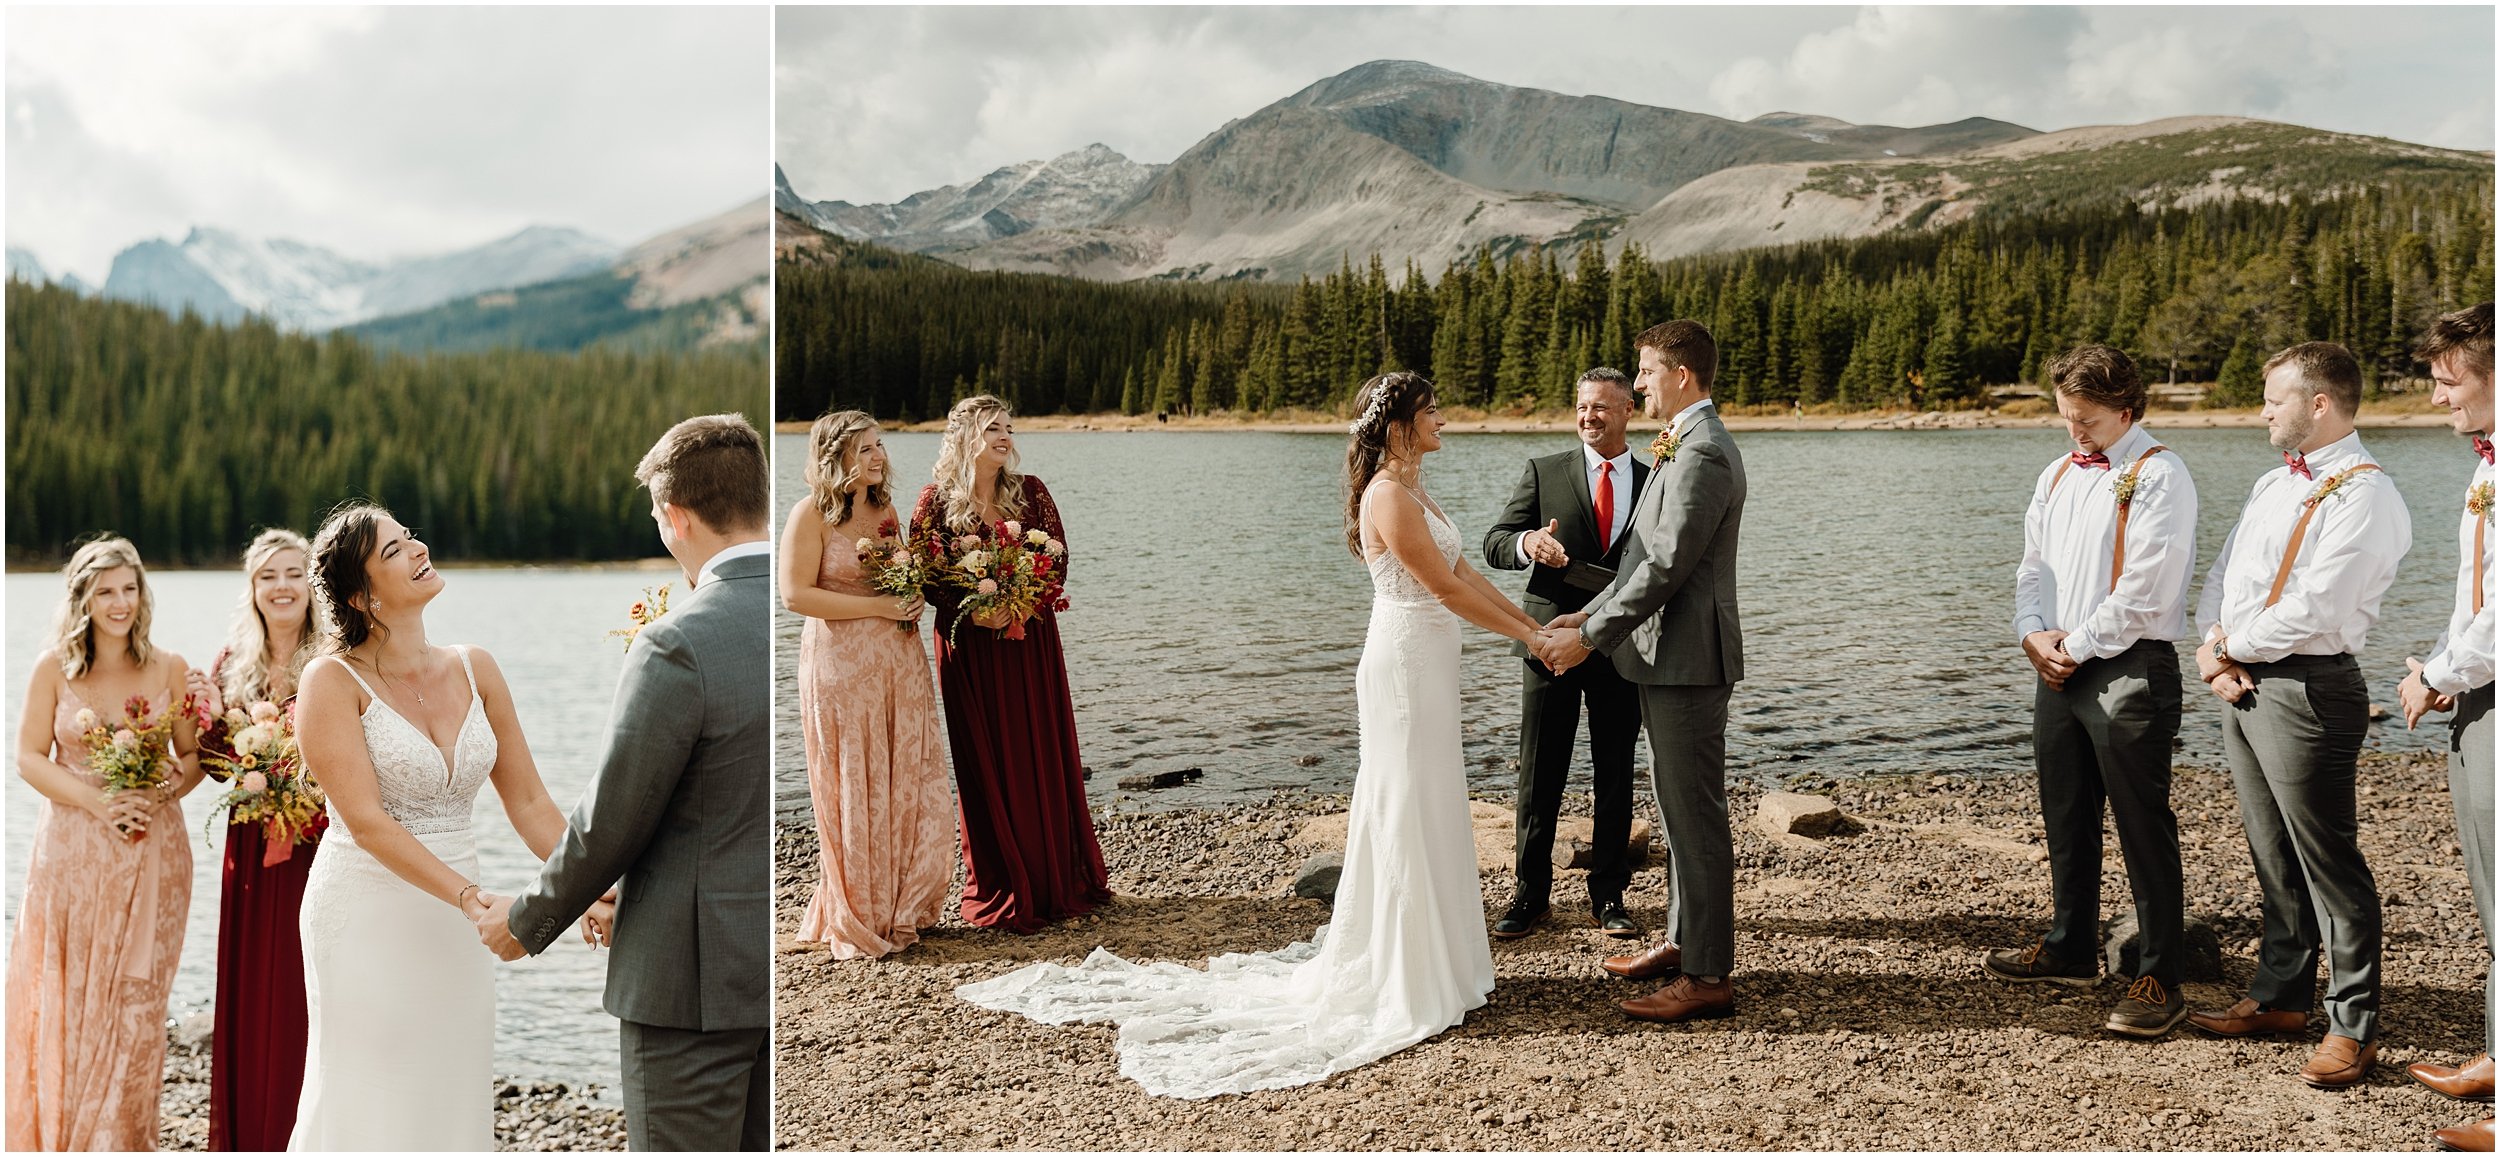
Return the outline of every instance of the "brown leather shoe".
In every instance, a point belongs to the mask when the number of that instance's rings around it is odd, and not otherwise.
[[[2431,1090],[2454,1099],[2489,1102],[2494,1097],[2494,1073],[2493,1060],[2489,1054],[2483,1054],[2464,1066],[2446,1066],[2421,1061],[2408,1066],[2408,1074]]]
[[[2300,1079],[2316,1088],[2341,1088],[2359,1083],[2368,1076],[2378,1054],[2375,1042],[2364,1044],[2347,1037],[2330,1033],[2322,1041],[2307,1063],[2297,1072]]]
[[[2274,1033],[2300,1033],[2306,1030],[2307,1014],[2299,1011],[2263,1009],[2254,999],[2244,999],[2221,1012],[2191,1011],[2188,1018],[2196,1027],[2219,1036],[2240,1037]]]
[[[2433,1141],[2443,1150],[2466,1152],[2494,1152],[2494,1119],[2487,1118],[2478,1122],[2439,1129],[2432,1134]]]
[[[1732,1016],[1734,1011],[1732,982],[1726,976],[1713,983],[1705,983],[1687,975],[1680,975],[1651,996],[1620,1002],[1619,1006],[1629,1015],[1638,1019],[1665,1022]]]
[[[1611,975],[1630,980],[1652,980],[1679,972],[1681,964],[1681,949],[1672,942],[1662,941],[1657,945],[1637,954],[1606,957],[1600,966]]]

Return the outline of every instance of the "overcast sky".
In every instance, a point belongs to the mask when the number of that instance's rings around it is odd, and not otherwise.
[[[231,9],[10,8],[6,14],[6,242],[32,250],[55,276],[66,269],[100,285],[115,251],[151,237],[179,240],[195,223],[310,242],[365,260],[437,253],[492,240],[532,224],[564,225],[626,245],[763,195],[769,182],[769,11],[763,7]]]
[[[1319,79],[1376,58],[1417,59],[1486,80],[1746,119],[1770,111],[1808,112],[1860,123],[1926,124],[1986,115],[2045,130],[2191,114],[2236,114],[2459,148],[2491,150],[2494,136],[2494,15],[2491,6],[2385,8],[1323,8],[779,8],[776,15],[776,157],[804,197],[878,203],[1099,141],[1141,162],[1167,162],[1205,135]]]

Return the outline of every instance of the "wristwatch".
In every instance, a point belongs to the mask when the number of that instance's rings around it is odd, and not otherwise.
[[[2209,653],[2215,662],[2221,664],[2226,664],[2233,661],[2227,651],[2227,636],[2217,635],[2212,642]]]

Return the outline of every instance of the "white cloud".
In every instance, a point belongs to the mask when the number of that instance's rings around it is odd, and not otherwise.
[[[178,237],[195,223],[303,240],[368,259],[439,251],[480,243],[532,224],[566,225],[627,244],[762,194],[768,174],[769,59],[766,8],[312,8],[275,9],[10,9],[8,19],[8,243],[34,249],[48,267],[100,282],[115,251],[152,236]]]
[[[2044,129],[2192,114],[2249,115],[2460,148],[2492,148],[2493,16],[2490,7],[2319,8],[1967,7],[1348,8],[1316,7],[778,8],[776,158],[808,197],[882,202],[1100,140],[1139,161],[1167,162],[1205,134],[1320,79],[1371,59],[1417,59],[1491,81],[1747,119],[1773,110],[1829,115],[1861,123],[1924,124],[1984,115]]]

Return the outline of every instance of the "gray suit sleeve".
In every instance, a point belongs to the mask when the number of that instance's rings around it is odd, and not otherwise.
[[[1610,653],[1641,623],[1659,611],[1693,573],[1709,549],[1734,497],[1734,473],[1724,454],[1713,444],[1695,440],[1688,451],[1692,456],[1686,468],[1653,471],[1648,485],[1669,487],[1661,496],[1653,519],[1629,528],[1639,538],[1645,554],[1639,566],[1625,571],[1592,604],[1594,609],[1582,628],[1582,637],[1599,652]]]
[[[588,790],[569,818],[566,833],[530,890],[516,899],[507,918],[511,931],[532,955],[542,952],[612,886],[646,847],[665,814],[702,727],[703,684],[686,641],[664,623],[645,630],[634,642],[621,677],[607,750]]]
[[[1540,507],[1536,462],[1530,460],[1502,515],[1488,530],[1483,542],[1483,556],[1487,566],[1508,570],[1526,569],[1526,564],[1519,556],[1517,542],[1521,535],[1542,525],[1538,515]]]

